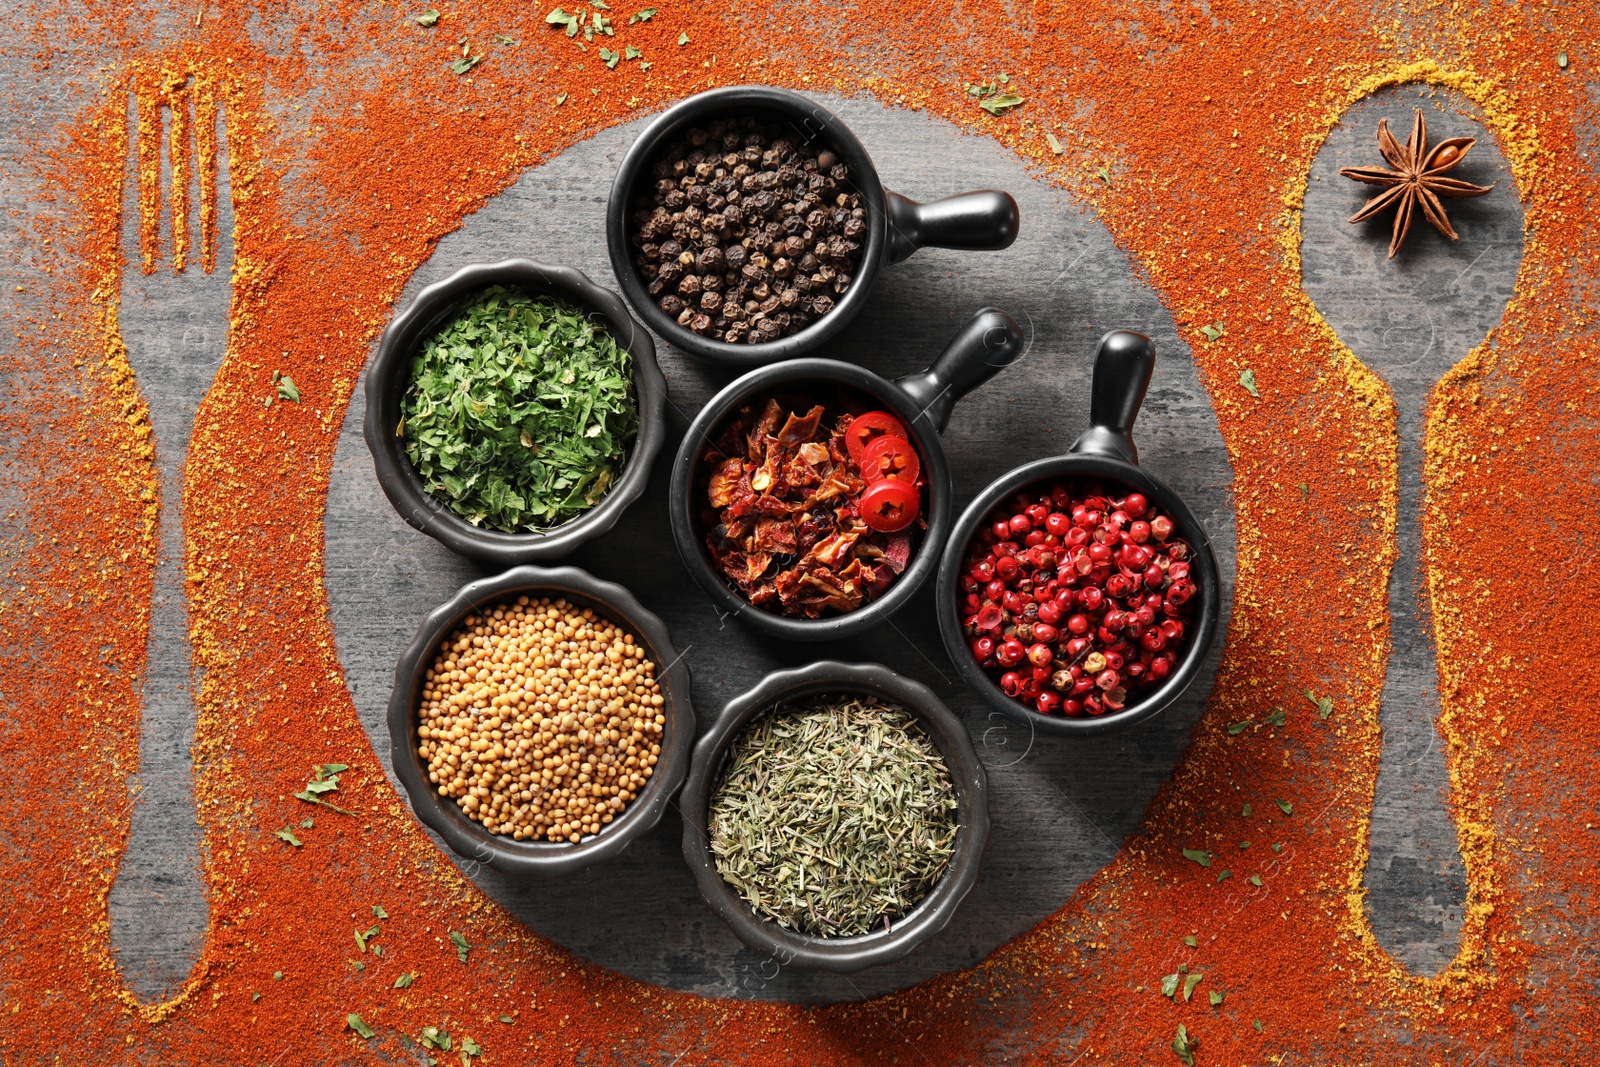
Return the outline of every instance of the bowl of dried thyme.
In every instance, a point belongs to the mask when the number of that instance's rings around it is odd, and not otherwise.
[[[641,496],[664,438],[665,381],[655,360],[654,342],[619,298],[574,268],[510,260],[466,267],[422,291],[385,329],[367,373],[364,433],[382,489],[406,522],[457,552],[504,565],[555,560],[612,529],[628,507]]]
[[[754,688],[729,702],[697,745],[679,803],[684,822],[683,851],[704,899],[745,944],[786,966],[848,974],[903,958],[947,925],[976,881],[989,832],[986,775],[965,727],[931,690],[880,665],[826,661],[770,674]]]

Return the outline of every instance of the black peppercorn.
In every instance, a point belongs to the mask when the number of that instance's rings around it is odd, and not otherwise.
[[[636,268],[663,312],[691,330],[732,342],[762,343],[797,332],[834,308],[833,295],[843,294],[851,284],[866,227],[866,208],[848,183],[849,167],[833,149],[813,143],[802,145],[750,118],[726,117],[689,131],[667,147],[652,165],[649,191],[634,201],[631,216]]]

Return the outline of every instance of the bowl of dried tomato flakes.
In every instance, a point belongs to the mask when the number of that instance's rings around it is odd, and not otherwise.
[[[1154,345],[1143,335],[1118,330],[1103,337],[1096,354],[1088,428],[1065,455],[1038,460],[1003,475],[975,498],[955,525],[940,562],[936,601],[941,634],[949,655],[968,685],[993,708],[1041,733],[1081,736],[1120,729],[1149,718],[1176,702],[1196,677],[1217,634],[1222,592],[1217,564],[1206,530],[1172,488],[1141,469],[1130,432],[1155,367]]]
[[[1014,319],[995,308],[977,312],[926,371],[891,381],[853,364],[814,358],[791,360],[747,373],[722,390],[697,414],[675,456],[669,500],[674,543],[690,574],[720,608],[769,636],[795,640],[831,640],[858,634],[901,608],[936,570],[938,550],[952,527],[951,477],[939,436],[957,400],[1018,358],[1024,339]]]

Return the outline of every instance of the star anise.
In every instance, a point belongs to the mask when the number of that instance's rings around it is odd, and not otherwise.
[[[1429,150],[1426,124],[1422,110],[1417,108],[1412,133],[1403,147],[1390,132],[1386,119],[1380,120],[1378,130],[1380,152],[1393,169],[1378,167],[1347,167],[1340,170],[1341,175],[1363,183],[1389,187],[1368,201],[1348,222],[1360,222],[1390,207],[1397,207],[1388,255],[1392,259],[1403,242],[1419,209],[1440,233],[1453,242],[1459,238],[1451,226],[1440,198],[1467,198],[1485,195],[1493,189],[1443,176],[1461,161],[1476,142],[1475,138],[1465,137],[1448,139]]]

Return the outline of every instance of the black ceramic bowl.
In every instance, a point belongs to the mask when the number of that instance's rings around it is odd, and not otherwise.
[[[977,879],[990,829],[985,772],[964,725],[931,690],[880,665],[820,661],[806,667],[768,674],[755,688],[730,701],[694,748],[692,766],[679,803],[684,823],[683,851],[704,899],[745,944],[784,965],[846,974],[901,959],[948,924]],[[707,810],[721,778],[729,749],[745,727],[778,707],[820,694],[868,693],[898,704],[912,712],[945,759],[957,792],[959,826],[955,852],[943,877],[911,912],[887,930],[849,938],[820,938],[793,931],[758,916],[717,871],[707,837]]]
[[[1198,674],[1215,638],[1220,616],[1222,590],[1217,563],[1207,532],[1175,491],[1137,466],[1137,452],[1130,433],[1154,368],[1155,351],[1148,337],[1119,330],[1104,336],[1097,351],[1091,397],[1091,424],[1065,456],[1042,459],[1012,470],[987,487],[964,511],[944,548],[936,590],[936,609],[946,650],[967,684],[994,709],[1042,734],[1084,736],[1122,729],[1157,714],[1178,700]],[[1181,537],[1189,543],[1191,575],[1196,587],[1194,615],[1187,625],[1186,642],[1172,674],[1156,690],[1143,692],[1122,711],[1096,717],[1044,715],[1005,695],[974,658],[960,624],[957,597],[969,547],[991,514],[1002,502],[1022,491],[1045,483],[1095,480],[1139,491],[1172,518]]]
[[[985,307],[972,318],[927,371],[890,381],[855,365],[824,359],[795,359],[752,371],[732,382],[703,407],[690,426],[674,459],[669,501],[672,531],[679,553],[691,575],[719,608],[769,636],[793,640],[832,640],[858,634],[901,608],[936,570],[939,550],[950,530],[953,512],[950,474],[939,434],[948,422],[955,401],[1014,361],[1023,351],[1023,337],[1017,324],[1002,311]],[[924,480],[920,512],[927,522],[904,570],[883,595],[850,613],[816,619],[790,618],[750,604],[726,582],[711,556],[699,514],[697,467],[720,429],[746,401],[776,393],[824,392],[844,387],[894,414],[905,427],[920,458]]]
[[[510,874],[564,877],[617,857],[635,839],[654,828],[686,775],[695,729],[688,668],[674,648],[665,625],[623,588],[571,567],[549,569],[525,566],[470,583],[427,617],[397,665],[388,711],[392,764],[418,818],[446,841],[458,854]],[[418,752],[417,714],[424,677],[447,637],[469,616],[520,594],[564,598],[579,609],[587,607],[626,630],[650,655],[664,699],[665,722],[657,764],[647,784],[621,814],[599,832],[575,843],[522,840],[490,832],[429,783],[427,766]]]
[[[660,115],[628,150],[616,178],[607,208],[607,242],[613,270],[629,304],[651,329],[692,356],[721,365],[753,367],[809,353],[836,336],[863,307],[880,266],[903,260],[922,247],[980,250],[1004,249],[1015,240],[1020,222],[1017,204],[1009,194],[988,189],[921,204],[884,189],[865,147],[838,117],[801,94],[763,86],[746,85],[718,89],[691,96]],[[850,180],[866,205],[869,226],[853,284],[828,314],[791,336],[759,344],[735,344],[703,337],[685,328],[661,310],[649,293],[634,263],[632,212],[640,206],[635,197],[655,180],[651,168],[662,150],[687,130],[723,116],[751,116],[782,128],[801,143],[819,142],[838,153],[850,167]]]
[[[367,373],[363,431],[383,491],[406,522],[460,554],[504,565],[561,559],[586,541],[609,532],[624,512],[644,492],[653,462],[663,444],[666,383],[656,362],[654,344],[648,332],[631,317],[620,298],[575,269],[519,259],[465,267],[448,278],[425,288],[386,328]],[[640,424],[621,476],[598,504],[563,525],[544,532],[506,533],[473,525],[428,491],[405,452],[404,441],[397,433],[403,396],[410,383],[410,363],[426,341],[468,301],[492,285],[564,298],[596,315],[634,361],[634,385]]]

